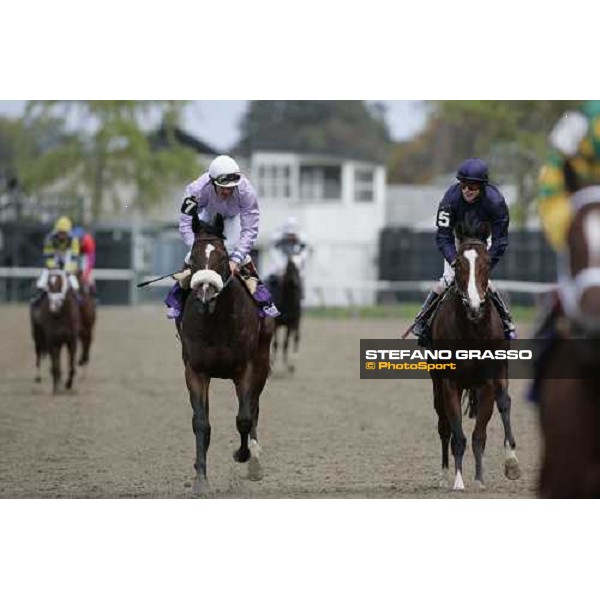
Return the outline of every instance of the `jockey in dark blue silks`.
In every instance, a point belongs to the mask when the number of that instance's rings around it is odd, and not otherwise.
[[[505,199],[497,187],[489,183],[487,164],[482,159],[472,158],[464,161],[460,166],[456,176],[459,182],[448,189],[440,203],[436,219],[437,230],[436,243],[445,260],[443,274],[426,299],[413,327],[413,333],[426,343],[428,336],[426,326],[431,314],[430,308],[439,296],[454,280],[454,266],[457,256],[456,242],[453,229],[456,224],[465,220],[491,223],[491,245],[488,249],[492,268],[496,265],[506,250],[508,243],[509,214]],[[489,288],[490,296],[501,317],[507,339],[516,339],[516,331],[506,304],[490,281]]]

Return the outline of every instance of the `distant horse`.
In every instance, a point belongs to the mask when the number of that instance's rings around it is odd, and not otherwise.
[[[79,309],[75,293],[69,286],[67,274],[62,270],[50,270],[48,278],[48,289],[39,303],[31,308],[31,323],[36,352],[37,382],[41,381],[40,370],[41,359],[46,353],[50,355],[54,394],[58,393],[61,380],[60,354],[63,345],[67,347],[69,364],[68,377],[65,386],[68,390],[72,388],[75,372],[75,360],[77,340],[79,334],[80,318]]]
[[[442,486],[449,485],[449,443],[453,453],[455,465],[454,490],[463,490],[462,463],[466,445],[466,438],[462,428],[461,399],[465,390],[469,390],[471,398],[470,415],[477,418],[472,437],[473,452],[475,459],[475,480],[479,488],[484,488],[483,457],[487,437],[486,430],[496,400],[504,425],[505,475],[510,479],[517,479],[521,474],[515,451],[516,444],[511,430],[510,417],[511,398],[508,394],[507,368],[505,363],[493,373],[487,372],[477,360],[458,361],[460,370],[455,377],[443,378],[432,373],[435,409],[438,416],[438,430],[442,447]],[[469,343],[503,341],[505,336],[500,316],[494,307],[488,293],[489,276],[491,263],[486,243],[480,240],[489,234],[489,224],[460,223],[455,230],[459,242],[454,284],[447,289],[432,323],[432,338],[434,347],[443,347],[448,341]]]
[[[537,374],[541,427],[544,440],[544,452],[539,487],[541,497],[563,498],[600,497],[600,366],[600,185],[583,189],[572,196],[571,202],[574,213],[567,238],[568,251],[559,257],[559,293],[560,305],[550,346]],[[553,378],[560,374],[571,378]]]
[[[193,412],[192,423],[196,441],[196,477],[193,488],[193,495],[200,495],[208,490],[206,461],[211,435],[209,416],[209,386],[211,378],[231,379],[234,383],[238,400],[237,428],[240,436],[240,447],[234,452],[234,461],[248,463],[248,477],[252,480],[262,479],[262,470],[259,459],[260,449],[257,438],[257,426],[259,414],[259,398],[268,377],[270,345],[275,323],[271,317],[260,318],[254,301],[243,282],[231,274],[227,252],[223,240],[223,218],[218,214],[212,226],[193,218],[193,228],[196,237],[191,253],[191,292],[185,302],[180,330],[185,376]]]
[[[89,355],[96,318],[96,302],[94,297],[91,292],[89,284],[85,283],[81,271],[77,275],[80,288],[80,326],[79,339],[81,343],[81,351],[80,358],[78,362],[79,366],[86,365],[89,361]]]
[[[281,314],[275,321],[275,331],[273,336],[272,361],[273,366],[276,359],[278,347],[278,328],[286,327],[283,343],[283,361],[289,372],[294,373],[295,365],[293,361],[288,360],[288,350],[290,338],[294,337],[294,357],[298,352],[300,333],[302,283],[299,270],[293,256],[289,256],[284,274],[280,279],[272,283],[274,301]]]

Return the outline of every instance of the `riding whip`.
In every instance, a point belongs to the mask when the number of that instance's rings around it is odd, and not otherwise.
[[[137,288],[145,287],[146,286],[156,282],[173,276],[180,272],[181,271],[177,271],[175,272],[161,276],[157,278],[137,284]]]

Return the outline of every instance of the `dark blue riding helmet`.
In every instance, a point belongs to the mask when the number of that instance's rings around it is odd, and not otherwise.
[[[471,158],[464,161],[460,166],[457,172],[456,176],[459,181],[469,181],[487,183],[488,181],[488,167],[485,161],[475,158]]]

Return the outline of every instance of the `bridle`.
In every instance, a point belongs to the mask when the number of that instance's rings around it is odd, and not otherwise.
[[[467,318],[472,321],[476,321],[478,319],[471,315],[471,310],[470,300],[466,291],[462,290],[459,286],[458,280],[455,274],[452,290],[461,300],[462,304],[467,308]],[[477,238],[464,238],[461,242],[458,251],[460,254],[462,246],[470,245],[483,246],[487,251],[487,243]],[[482,300],[482,306],[488,298],[490,293],[489,289],[486,289],[484,296]]]
[[[49,300],[50,311],[54,313],[60,309],[66,297],[66,295],[69,289],[69,283],[65,271],[54,269],[48,272],[48,281],[54,277],[58,277],[62,280],[61,291],[59,292],[53,292],[47,291],[47,295]]]
[[[212,269],[200,269],[193,273],[190,283],[190,287],[194,290],[194,277],[198,280],[204,280],[204,284],[207,280],[211,280],[216,284],[220,283],[215,277],[215,276],[219,277],[222,283],[214,295],[207,301],[201,301],[201,312],[203,313],[207,311],[211,315],[214,311],[216,306],[216,302],[218,298],[234,279],[234,275],[228,267],[227,269],[229,274],[225,280],[223,280],[223,276]],[[212,236],[202,236],[201,241],[206,242],[214,241],[218,240],[222,243],[222,238],[216,235]],[[225,261],[228,265],[228,255],[225,253]]]

